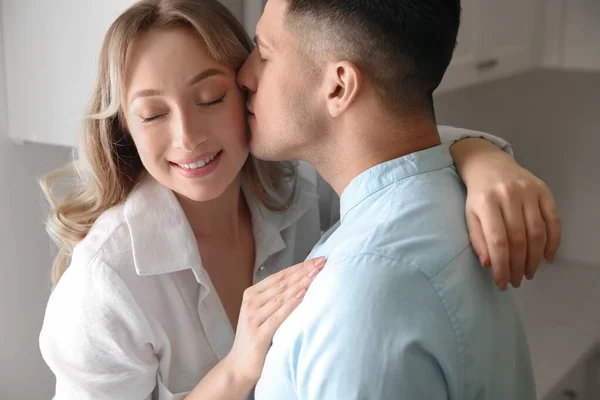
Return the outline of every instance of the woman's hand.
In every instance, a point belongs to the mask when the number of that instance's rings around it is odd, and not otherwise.
[[[301,302],[308,288],[316,276],[324,268],[326,261],[324,257],[306,261],[284,270],[267,278],[246,290],[244,295],[234,343],[231,351],[227,356],[227,360],[238,383],[252,389],[258,381],[263,368],[267,352],[271,345],[273,337],[276,331],[290,314]]]
[[[552,262],[560,244],[561,238],[561,224],[556,205],[549,189],[543,182],[528,171],[519,166],[511,156],[503,152],[487,141],[480,139],[465,139],[455,144],[451,149],[458,170],[467,187],[466,217],[472,245],[482,264],[487,267],[492,266],[495,281],[502,290],[507,289],[509,282],[515,287],[519,287],[524,275],[532,280],[543,257]]]

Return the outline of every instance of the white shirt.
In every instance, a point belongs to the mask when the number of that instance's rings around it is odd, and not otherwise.
[[[57,378],[55,400],[121,399],[128,400],[156,399],[160,400],[181,399],[230,351],[234,338],[234,332],[214,287],[204,268],[192,230],[174,194],[149,176],[136,188],[125,202],[102,214],[84,240],[76,246],[70,265],[50,297],[40,337],[40,348],[46,362]],[[247,184],[243,182],[242,189],[250,209],[256,248],[254,282],[304,260],[320,236],[321,230],[336,222],[339,206],[336,196],[328,186],[319,184],[315,170],[301,162],[299,169],[297,200],[287,213],[270,212],[256,200]],[[440,128],[441,140],[448,142],[467,136],[485,136],[504,149],[511,151],[507,143],[490,135],[453,128]]]

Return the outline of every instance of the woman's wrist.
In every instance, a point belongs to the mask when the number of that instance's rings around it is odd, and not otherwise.
[[[185,398],[185,400],[215,399],[224,400],[245,400],[251,392],[254,387],[256,382],[251,382],[251,379],[246,379],[239,372],[237,366],[229,356],[227,356],[216,365],[198,384]]]
[[[509,154],[504,152],[492,143],[483,138],[467,138],[456,142],[450,148],[451,154],[458,172],[465,184],[467,184],[471,176],[477,177],[481,175],[482,167],[487,168],[496,165],[505,165],[508,160],[513,160]]]
[[[226,379],[225,380],[226,385],[231,388],[235,388],[235,391],[239,393],[249,393],[253,389],[257,382],[258,378],[251,377],[244,373],[239,367],[239,366],[230,355],[227,355],[222,361],[223,366]]]

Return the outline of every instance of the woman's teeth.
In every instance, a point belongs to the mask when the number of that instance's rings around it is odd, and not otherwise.
[[[214,160],[218,154],[218,153],[213,156],[199,161],[195,163],[189,164],[176,164],[180,167],[186,169],[196,169],[201,168],[205,166]]]

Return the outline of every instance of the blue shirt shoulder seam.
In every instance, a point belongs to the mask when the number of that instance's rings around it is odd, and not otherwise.
[[[425,277],[431,286],[433,291],[438,297],[445,310],[453,330],[456,338],[458,354],[460,365],[461,377],[461,381],[458,386],[458,398],[463,398],[466,378],[465,373],[465,354],[466,348],[465,339],[457,319],[452,311],[446,298],[442,293],[442,288],[440,284],[434,281],[434,280],[439,274],[442,271],[450,264],[459,257],[466,251],[470,250],[471,246],[466,246],[460,253],[445,264],[437,273],[430,277],[419,268],[419,272]]]
[[[457,347],[459,363],[460,363],[461,381],[457,386],[458,390],[458,399],[463,398],[465,382],[466,381],[465,370],[465,353],[466,347],[464,335],[461,332],[460,325],[451,309],[447,300],[442,293],[442,289],[439,284],[434,281],[438,274],[459,257],[471,248],[468,244],[463,250],[444,265],[437,273],[432,276],[428,276],[421,268],[417,266],[418,272],[425,278],[442,305],[445,311],[455,336]],[[376,257],[393,262],[400,262],[400,260],[374,252],[362,252],[360,253],[348,254],[341,258],[336,259],[339,261],[345,261],[349,259],[367,256]]]

